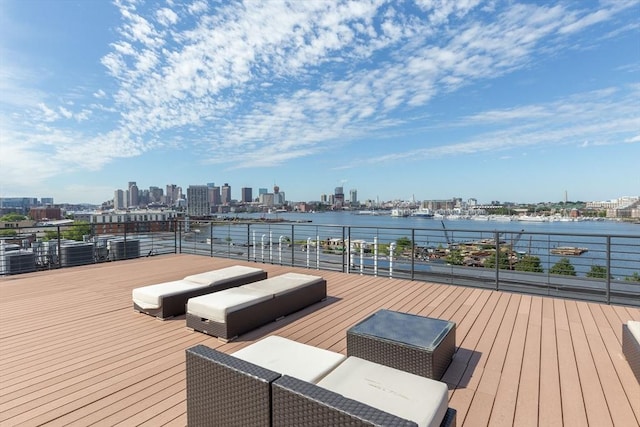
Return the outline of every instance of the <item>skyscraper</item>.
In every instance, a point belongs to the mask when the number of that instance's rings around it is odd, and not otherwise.
[[[358,203],[357,190],[358,189],[351,189],[350,192],[350,196],[349,200],[351,204],[355,204],[354,205]]]
[[[244,203],[248,203],[252,202],[252,188],[244,187],[242,188],[241,189],[241,201]]]
[[[190,216],[206,216],[210,215],[210,207],[208,191],[208,187],[205,185],[190,185],[187,190],[187,214]]]
[[[222,203],[224,205],[229,205],[231,202],[231,188],[228,183],[223,183],[225,184],[221,187],[221,191]]]
[[[138,188],[136,182],[129,182],[128,185],[128,207],[137,207],[139,204],[139,199]]]
[[[114,209],[118,210],[126,208],[124,194],[123,190],[119,189],[114,191]]]
[[[334,193],[334,205],[337,207],[342,207],[344,204],[345,199],[344,198],[344,194],[343,187],[339,186],[341,187],[336,187]]]

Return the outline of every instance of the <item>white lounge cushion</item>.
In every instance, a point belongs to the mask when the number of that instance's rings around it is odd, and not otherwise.
[[[132,296],[133,302],[143,309],[157,309],[161,307],[161,298],[182,293],[186,291],[207,287],[207,284],[195,283],[183,279],[180,280],[162,283],[136,288],[132,290]]]
[[[226,323],[227,313],[233,312],[260,302],[274,298],[272,294],[240,287],[238,288],[231,288],[214,293],[191,298],[187,301],[187,313],[219,323]]]
[[[263,269],[252,267],[236,265],[225,268],[210,271],[192,275],[185,277],[184,280],[190,281],[196,283],[211,285],[215,285],[229,281],[238,279],[252,275],[263,271]]]
[[[630,320],[627,322],[627,326],[632,335],[639,344],[640,342],[640,321],[634,321]]]
[[[348,357],[345,361],[320,381],[317,385],[352,399],[405,419],[416,422],[420,427],[435,427],[439,426],[446,413],[448,404],[448,393],[447,384],[354,357]]]
[[[233,353],[233,356],[279,373],[288,375],[304,381],[315,383],[326,375],[346,359],[345,355],[276,336],[270,336]]]
[[[269,292],[277,296],[284,294],[323,280],[323,277],[297,273],[287,273],[282,275],[277,276],[267,279],[241,286],[243,288]]]

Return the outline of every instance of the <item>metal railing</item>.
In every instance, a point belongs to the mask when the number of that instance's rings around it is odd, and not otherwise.
[[[40,269],[55,268],[170,253],[186,253],[321,270],[443,283],[534,294],[640,306],[640,235],[583,234],[515,231],[483,231],[466,229],[422,228],[388,228],[321,225],[295,222],[241,221],[195,222],[176,221],[152,227],[144,223],[110,224],[107,234],[102,226],[90,226],[81,242],[68,240],[74,226],[18,229],[14,236],[6,237],[0,253],[0,274],[12,274]]]

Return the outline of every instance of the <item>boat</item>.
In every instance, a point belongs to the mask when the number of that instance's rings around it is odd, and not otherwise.
[[[428,218],[433,218],[434,216],[430,209],[422,208],[419,209],[412,212],[411,211],[411,216],[415,217]]]
[[[393,217],[408,217],[411,213],[410,211],[406,209],[394,208],[393,210],[392,208],[391,215]]]
[[[588,249],[583,247],[558,246],[554,248],[550,249],[550,253],[558,255],[573,256],[578,256],[588,251]]]

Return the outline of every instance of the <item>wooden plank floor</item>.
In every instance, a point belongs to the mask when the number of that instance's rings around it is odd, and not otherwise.
[[[71,425],[186,425],[184,350],[201,343],[230,353],[272,333],[337,352],[346,353],[346,329],[380,307],[456,321],[456,352],[442,380],[448,383],[450,406],[458,411],[458,426],[561,426],[640,426],[640,387],[621,352],[621,327],[628,319],[640,320],[640,309],[419,282],[259,264],[272,276],[290,271],[317,274],[327,278],[329,299],[243,336],[228,344],[185,328],[184,315],[164,322],[132,311],[131,290],[136,287],[181,278],[187,275],[235,264],[257,265],[253,263],[188,255],[169,255],[0,278],[0,426]]]

